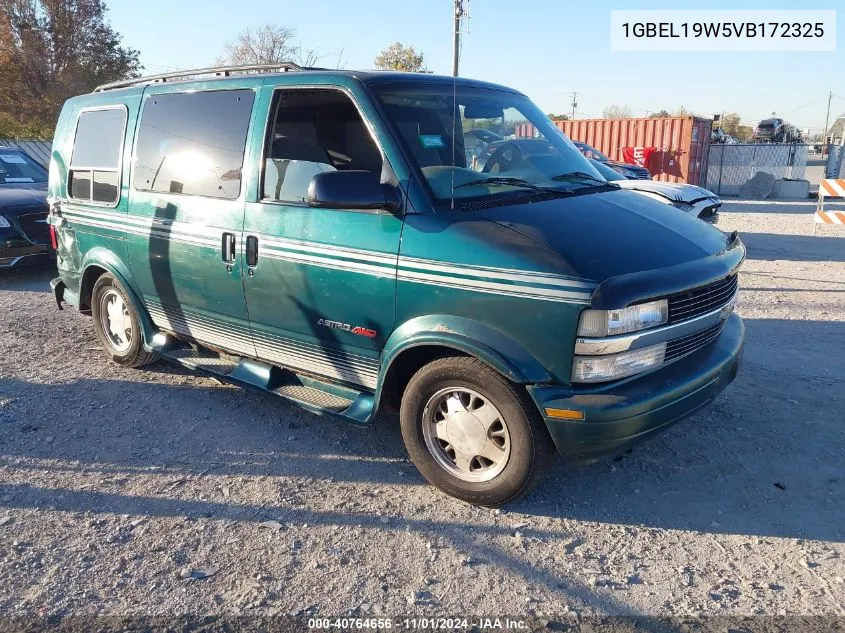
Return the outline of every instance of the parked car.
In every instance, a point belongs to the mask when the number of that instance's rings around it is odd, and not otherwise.
[[[651,176],[650,172],[644,167],[612,160],[604,154],[595,148],[585,143],[577,141],[573,141],[574,145],[589,159],[595,160],[603,163],[617,172],[626,178],[650,180]]]
[[[56,299],[91,315],[95,332],[110,359],[123,366],[140,367],[160,357],[231,382],[267,391],[312,410],[367,424],[381,412],[395,412],[410,457],[426,479],[449,494],[472,503],[495,506],[521,496],[536,483],[554,448],[573,461],[591,460],[656,434],[714,399],[736,376],[743,348],[744,326],[732,309],[745,248],[736,234],[728,235],[652,199],[608,182],[525,95],[506,87],[460,78],[420,74],[305,69],[287,63],[255,72],[255,67],[199,70],[122,81],[66,101],[57,122],[50,180],[51,222],[58,232],[58,277],[51,282]],[[465,163],[463,119],[478,127],[525,119],[555,152],[525,156],[517,142],[500,145],[480,174]]]
[[[52,254],[50,246],[50,231],[47,222],[48,207],[46,197],[48,174],[43,168],[25,153],[15,148],[0,146],[0,270],[49,261]]]
[[[801,142],[801,131],[794,126],[786,122],[781,118],[769,118],[761,121],[755,129],[754,136],[754,141],[760,143],[766,142],[773,143],[796,143]]]
[[[623,188],[637,192],[669,205],[711,224],[716,224],[718,220],[718,212],[722,202],[716,194],[702,187],[684,183],[673,183],[650,180],[627,179],[600,161],[591,160],[591,162],[604,178]]]

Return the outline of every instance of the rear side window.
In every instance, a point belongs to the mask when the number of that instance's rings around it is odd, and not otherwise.
[[[69,196],[76,200],[113,205],[118,201],[120,188],[120,160],[126,123],[126,108],[122,107],[84,111],[79,116],[71,159],[68,187]]]
[[[254,98],[253,90],[230,90],[152,95],[146,100],[139,129],[132,185],[136,190],[235,199],[240,193],[245,147]]]

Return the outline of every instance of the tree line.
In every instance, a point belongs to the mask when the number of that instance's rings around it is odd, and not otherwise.
[[[140,52],[125,44],[121,36],[107,21],[107,6],[102,0],[0,0],[0,138],[50,139],[63,103],[70,97],[89,92],[101,84],[141,76]],[[324,61],[324,56],[302,45],[294,28],[268,24],[243,31],[223,46],[223,53],[215,60],[219,65],[268,64],[292,61],[303,66],[314,66]],[[378,68],[417,72],[426,71],[424,55],[396,41],[385,49],[373,61]],[[343,67],[342,51],[336,61],[336,67]]]

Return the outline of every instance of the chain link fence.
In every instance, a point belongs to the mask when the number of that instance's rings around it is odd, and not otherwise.
[[[825,166],[825,172],[824,177],[829,179],[842,178],[845,171],[845,146],[841,145],[836,146],[831,146],[829,149],[829,157]]]
[[[740,195],[743,186],[757,174],[761,172],[768,173],[776,180],[786,179],[795,180],[807,179],[808,159],[816,155],[815,146],[803,144],[779,144],[761,143],[759,144],[713,144],[710,148],[706,181],[706,188],[720,195]]]

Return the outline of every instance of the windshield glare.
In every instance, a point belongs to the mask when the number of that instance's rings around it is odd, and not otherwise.
[[[377,90],[381,103],[438,201],[457,199],[494,197],[525,193],[526,185],[552,190],[567,191],[604,185],[606,181],[564,134],[525,96],[511,92],[457,85],[421,85],[397,87],[393,84]],[[500,179],[492,182],[481,182],[489,179]]]
[[[27,156],[20,152],[15,150],[5,149],[0,146],[0,185],[24,185],[36,183],[47,183],[47,173],[39,166]]]

